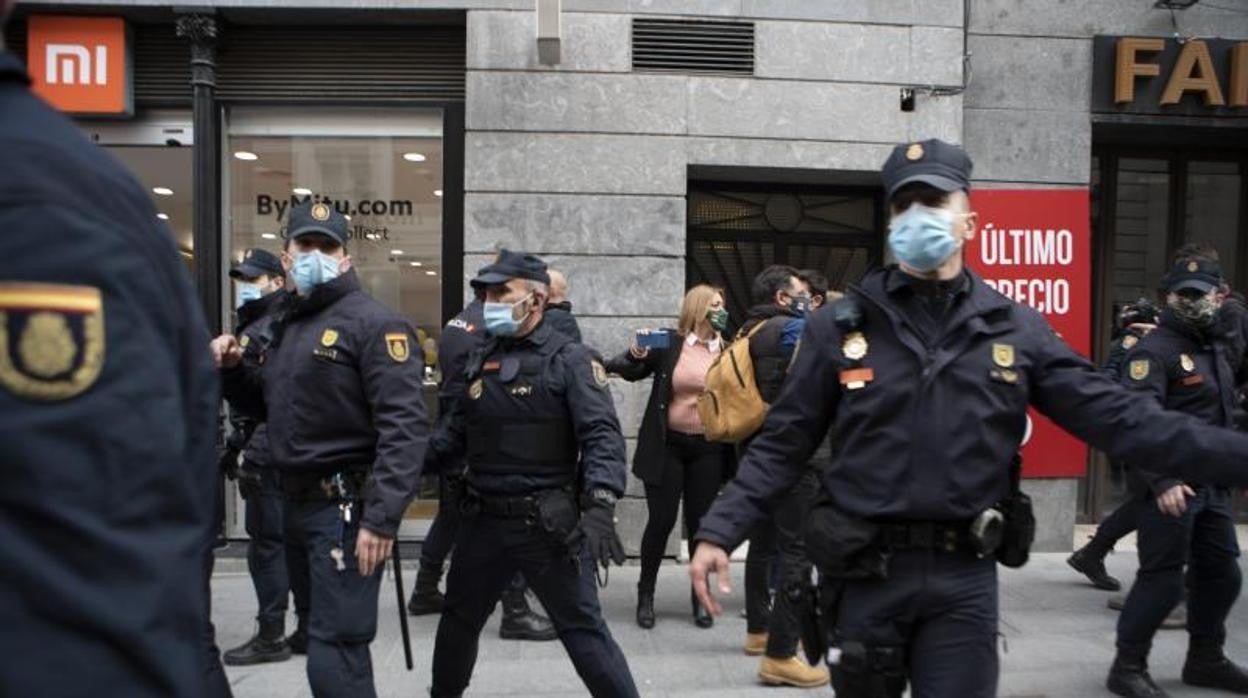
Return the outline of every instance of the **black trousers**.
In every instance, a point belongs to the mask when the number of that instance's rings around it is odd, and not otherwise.
[[[285,530],[289,544],[304,550],[303,561],[309,574],[310,607],[309,612],[307,674],[313,695],[317,698],[353,697],[372,698],[376,697],[369,645],[376,635],[380,583],[383,571],[379,569],[366,578],[359,574],[355,551],[361,513],[357,505],[349,524],[342,522],[338,503],[330,501],[301,501],[288,498],[285,502]],[[331,555],[331,549],[341,546],[345,568],[339,572]]]
[[[248,463],[243,466],[260,474],[260,494],[246,501],[244,522],[249,538],[247,553],[248,568],[258,600],[257,620],[263,623],[284,623],[289,597],[293,592],[296,612],[300,619],[306,619],[309,603],[306,574],[293,576],[288,568],[284,530],[284,497],[276,470]]]
[[[909,680],[912,698],[992,698],[996,696],[999,668],[996,641],[998,626],[998,595],[996,561],[979,559],[969,552],[949,553],[926,550],[897,551],[891,559],[888,580],[845,581],[834,625],[833,644],[844,652],[855,644],[891,653],[898,663],[897,670]],[[879,679],[885,671],[875,668],[854,676],[837,665],[830,667],[837,696],[856,698],[871,695],[853,681]],[[841,666],[849,660],[842,655]]]
[[[1155,498],[1148,497],[1140,511],[1138,540],[1139,568],[1119,619],[1117,644],[1120,651],[1146,656],[1157,629],[1182,597],[1184,589],[1184,569],[1187,568],[1188,631],[1192,638],[1221,643],[1225,637],[1225,620],[1240,591],[1242,580],[1237,558],[1239,553],[1231,507],[1231,494],[1227,489],[1203,487],[1189,500],[1185,514],[1180,517],[1167,516],[1158,509]]]
[[[458,506],[449,503],[451,499],[447,494],[447,476],[439,475],[439,486],[443,506],[439,506],[438,511],[421,546],[420,561],[421,566],[441,568],[451,553],[459,530],[461,516]]]
[[[1109,552],[1119,540],[1137,529],[1138,521],[1145,507],[1149,506],[1149,501],[1142,497],[1133,496],[1124,501],[1108,516],[1099,523],[1095,534],[1087,546],[1090,551],[1098,555],[1103,556]]]
[[[459,696],[467,689],[477,657],[480,632],[509,581],[518,570],[523,573],[530,587],[544,606],[579,676],[592,696],[629,697],[638,694],[625,657],[611,635],[601,614],[592,559],[582,553],[580,568],[573,563],[566,548],[521,519],[505,519],[483,514],[463,518],[447,583],[446,601],[437,630],[433,659],[431,692],[433,696]]]
[[[766,651],[767,656],[778,659],[796,656],[801,632],[801,619],[794,595],[808,586],[812,566],[806,553],[804,533],[806,519],[820,488],[817,472],[813,469],[807,471],[775,513],[776,547],[776,566],[779,571],[779,582],[768,626],[769,635]]]
[[[205,694],[208,698],[232,698],[232,692],[222,664],[220,653],[215,637],[215,627],[211,619],[211,580],[215,559],[210,545],[211,541],[206,541],[203,566],[202,585],[206,614],[206,620],[201,641],[204,652],[205,672],[204,678]]]
[[[638,591],[653,593],[668,538],[675,525],[682,500],[684,504],[683,513],[685,530],[689,533],[689,554],[693,552],[692,535],[697,532],[701,519],[709,509],[718,493],[721,481],[722,455],[721,447],[708,441],[700,435],[689,435],[668,430],[666,439],[662,481],[656,485],[646,484],[648,516],[640,547],[641,567]]]

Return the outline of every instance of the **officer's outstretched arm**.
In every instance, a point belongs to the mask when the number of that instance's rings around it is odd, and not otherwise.
[[[1039,315],[1035,313],[1028,330],[1037,334],[1037,352],[1029,378],[1032,404],[1061,427],[1114,458],[1147,465],[1150,470],[1188,480],[1234,486],[1248,486],[1248,435],[1206,424],[1191,415],[1165,410],[1157,403],[1109,379],[1057,337]]]
[[[364,389],[371,409],[374,426],[378,434],[376,455],[365,494],[365,507],[361,526],[389,538],[396,534],[405,510],[416,490],[426,449],[429,429],[423,394],[423,362],[414,336],[405,322],[395,317],[387,322],[369,323],[371,327],[359,360]]]
[[[779,397],[771,407],[761,430],[740,460],[736,476],[719,496],[709,512],[704,517],[696,538],[714,543],[727,550],[735,548],[746,536],[750,529],[776,507],[780,499],[797,483],[812,454],[825,435],[841,398],[841,389],[839,384],[840,336],[829,312],[813,315],[806,326],[790,365],[787,377]]]
[[[623,496],[626,485],[626,456],[625,443],[608,385],[606,369],[594,353],[582,345],[569,343],[558,356],[563,365],[565,393],[576,436],[581,450],[584,488],[587,492],[596,488],[608,489],[618,497]]]

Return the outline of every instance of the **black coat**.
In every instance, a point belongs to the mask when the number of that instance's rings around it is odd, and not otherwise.
[[[644,359],[637,359],[627,350],[606,362],[606,369],[633,383],[653,375],[652,388],[640,428],[637,447],[633,461],[632,473],[648,485],[658,486],[662,480],[667,428],[667,412],[672,390],[672,375],[685,344],[683,339],[672,330],[668,330],[672,336],[672,344],[667,348],[652,348]],[[731,446],[726,444],[722,446],[724,464],[722,474],[726,478],[731,476],[734,460]]]

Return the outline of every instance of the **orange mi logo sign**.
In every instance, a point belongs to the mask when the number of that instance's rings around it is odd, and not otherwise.
[[[67,113],[98,115],[130,115],[132,106],[126,25],[122,18],[97,17],[43,16],[37,15],[29,18],[27,64],[35,92],[53,106]]]

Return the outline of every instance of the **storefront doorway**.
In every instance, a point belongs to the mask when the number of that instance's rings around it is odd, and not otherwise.
[[[1220,253],[1222,269],[1234,290],[1244,292],[1248,287],[1248,151],[1191,147],[1168,149],[1130,145],[1101,145],[1094,149],[1092,168],[1092,205],[1097,263],[1097,303],[1093,331],[1097,349],[1095,359],[1102,360],[1107,356],[1113,321],[1122,306],[1142,297],[1161,303],[1158,285],[1175,250],[1191,241],[1211,244]],[[1127,494],[1122,465],[1111,463],[1101,454],[1095,454],[1080,491],[1083,515],[1093,522],[1110,512]],[[1242,497],[1239,506],[1241,520],[1246,512]]]

